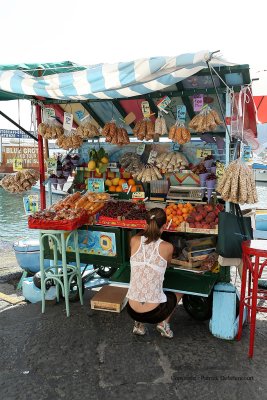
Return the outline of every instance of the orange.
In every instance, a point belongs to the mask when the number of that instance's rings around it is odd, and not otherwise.
[[[172,219],[172,215],[168,215],[167,217],[167,221],[173,220]]]
[[[175,204],[172,205],[173,210],[176,210],[177,209],[177,205]]]
[[[128,179],[128,185],[130,186],[131,185],[135,185],[135,181],[132,179]]]
[[[188,208],[184,207],[181,209],[182,213],[187,213],[187,209]]]
[[[137,186],[135,185],[133,185],[131,189],[131,192],[136,192],[137,190]]]
[[[182,213],[181,209],[178,209],[177,211],[177,215],[181,216],[182,214]]]
[[[172,211],[171,210],[167,208],[166,210],[166,214],[169,215],[170,215]]]
[[[173,210],[172,213],[173,216],[176,216],[177,214],[176,210]]]
[[[124,179],[119,179],[118,185],[121,186],[122,186],[123,183],[126,183],[126,180]]]
[[[116,186],[112,185],[110,186],[109,187],[109,191],[112,192],[114,191],[115,192],[116,190]]]
[[[122,186],[117,186],[116,188],[116,192],[122,192]]]
[[[183,208],[183,204],[181,203],[179,203],[178,206],[179,209],[182,209]]]

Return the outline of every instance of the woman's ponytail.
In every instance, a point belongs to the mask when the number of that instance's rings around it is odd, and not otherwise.
[[[144,244],[148,244],[159,239],[161,235],[161,229],[166,222],[166,215],[164,210],[160,208],[153,208],[148,212],[146,220],[147,224],[146,228],[142,234],[147,239]]]

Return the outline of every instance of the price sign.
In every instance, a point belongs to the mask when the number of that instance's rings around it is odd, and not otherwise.
[[[142,155],[143,154],[145,150],[145,145],[146,147],[145,143],[141,143],[137,146],[136,151],[136,152],[138,155]]]
[[[196,152],[196,157],[199,158],[205,158],[207,156],[212,154],[212,150],[210,149],[197,149]]]
[[[127,183],[123,183],[122,186],[122,190],[124,191],[128,191],[129,186],[128,185]]]
[[[151,113],[149,103],[148,101],[144,101],[141,103],[141,107],[144,118],[149,118]]]
[[[72,129],[73,121],[73,115],[70,113],[64,112],[64,117],[63,128],[68,131],[70,131]]]
[[[104,179],[98,178],[89,178],[87,181],[87,187],[89,192],[96,192],[101,193],[105,191],[104,184]]]
[[[132,195],[132,199],[136,199],[140,200],[145,198],[145,192],[141,192],[141,191],[139,192],[133,192]]]
[[[251,159],[252,147],[249,145],[244,145],[243,148],[242,156],[242,160],[245,162],[247,162],[251,161]]]
[[[39,196],[37,195],[28,195],[30,196],[25,196],[23,197],[23,201],[24,209],[26,214],[30,214],[35,212],[39,210]]]
[[[47,168],[47,173],[50,174],[55,173],[57,169],[57,160],[53,158],[49,158],[46,160]]]
[[[18,171],[23,169],[23,159],[18,158],[14,158],[13,161],[13,171]]]
[[[186,106],[184,105],[178,105],[177,108],[177,120],[182,121],[180,122],[185,122],[186,118]]]
[[[169,113],[165,110],[170,103],[171,103],[171,99],[167,96],[165,96],[157,102],[157,107],[162,111],[163,111],[168,114]]]
[[[75,113],[79,120],[82,121],[85,117],[84,112],[82,110],[79,110],[75,111]]]
[[[204,104],[203,94],[195,94],[193,97],[193,107],[194,111],[199,112],[202,108]]]
[[[154,163],[155,159],[157,155],[157,151],[153,150],[151,150],[149,155],[148,162],[147,160],[148,164],[150,164]]]
[[[54,118],[55,116],[55,112],[54,108],[45,108],[45,112],[48,118]]]

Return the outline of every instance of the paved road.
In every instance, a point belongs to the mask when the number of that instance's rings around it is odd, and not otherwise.
[[[90,310],[89,299],[93,292],[86,291],[85,304],[82,308],[79,303],[71,304],[71,318],[65,318],[64,304],[55,305],[49,304],[43,316],[40,311],[40,304],[26,304],[22,306],[7,308],[0,314],[0,338],[1,342],[0,361],[0,398],[4,400],[51,400],[64,399],[68,400],[85,399],[131,400],[148,399],[196,399],[200,400],[213,399],[266,399],[267,383],[267,367],[263,356],[267,349],[267,326],[265,320],[258,320],[257,325],[255,357],[252,361],[247,358],[248,342],[248,332],[247,328],[241,342],[219,340],[210,334],[207,323],[194,321],[179,305],[174,316],[172,326],[176,336],[171,340],[162,338],[153,326],[149,326],[149,332],[146,337],[138,337],[131,334],[132,323],[125,310],[120,314]]]

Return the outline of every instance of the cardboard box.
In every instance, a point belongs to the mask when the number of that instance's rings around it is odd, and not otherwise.
[[[127,288],[118,287],[112,286],[107,285],[102,287],[91,300],[91,308],[97,310],[116,312],[118,313],[122,311],[127,302],[126,294],[128,290]]]

